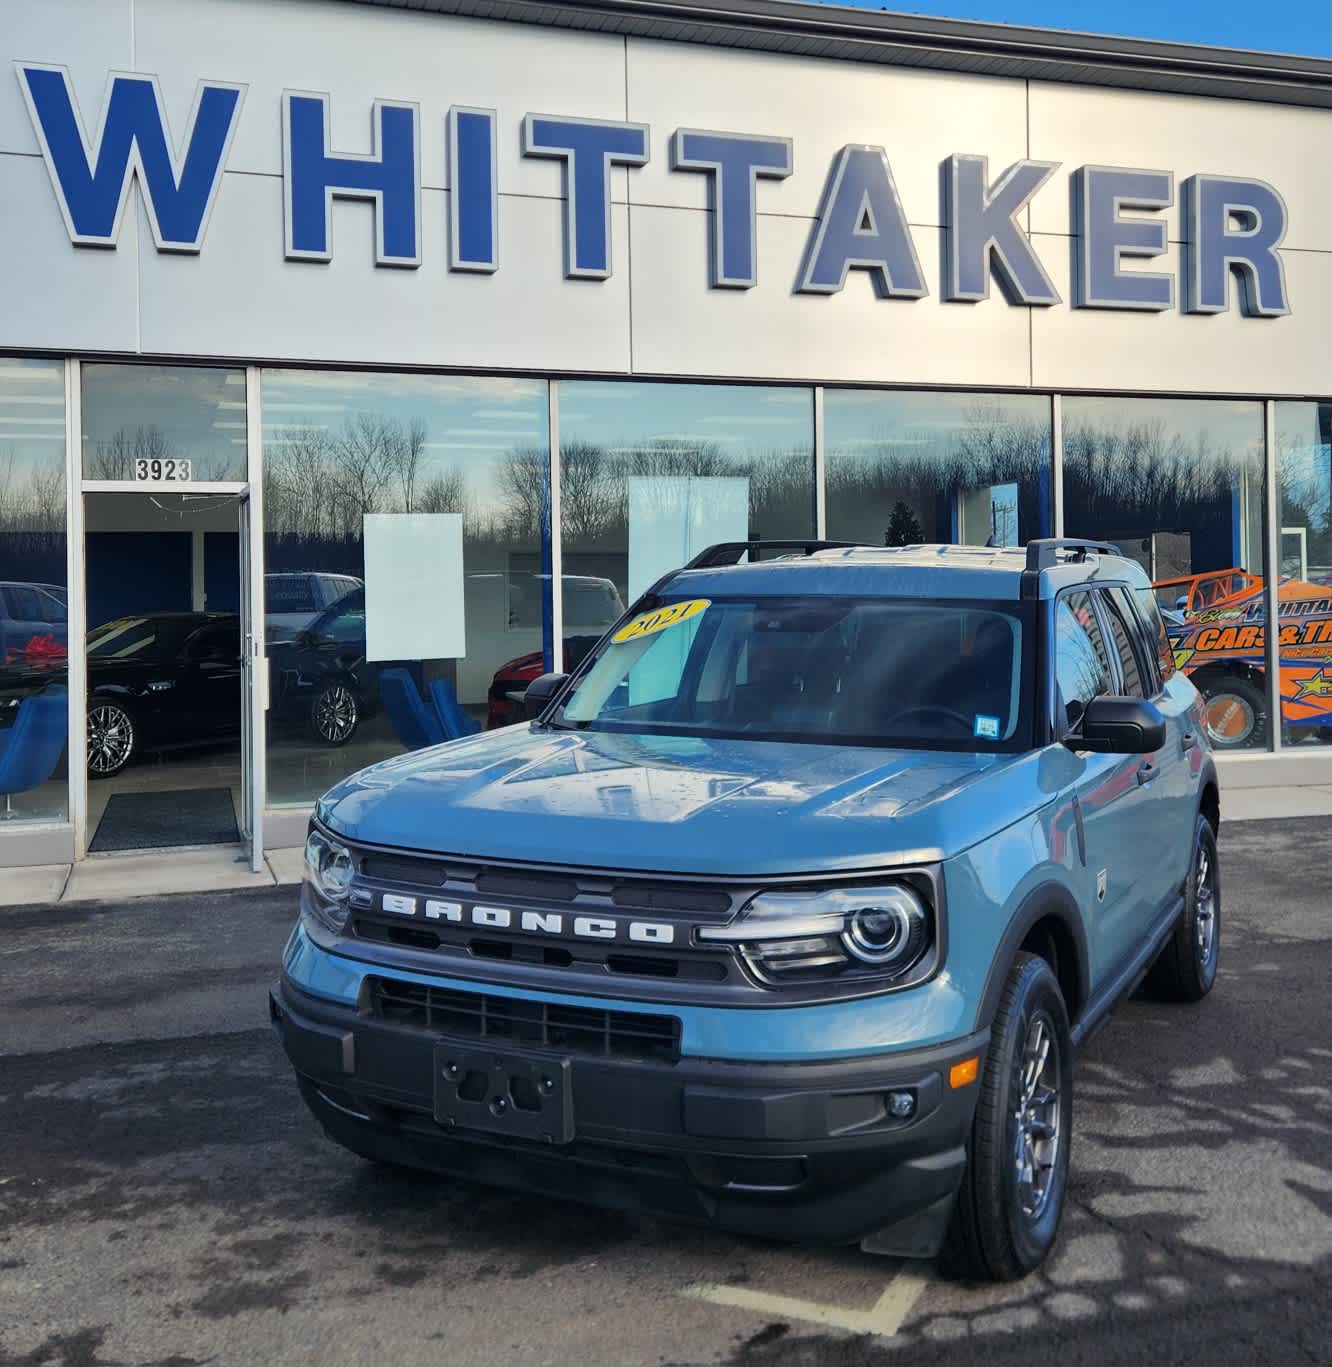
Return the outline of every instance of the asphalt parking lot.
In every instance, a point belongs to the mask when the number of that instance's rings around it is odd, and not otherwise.
[[[277,1363],[733,1364],[737,1367],[870,1364],[1195,1363],[1200,1367],[1327,1362],[1332,1277],[1332,935],[1325,860],[1332,821],[1237,824],[1223,830],[1224,936],[1219,987],[1200,1008],[1174,1008],[1138,998],[1124,1006],[1080,1059],[1070,1203],[1057,1256],[1043,1274],[998,1290],[948,1284],[927,1267],[867,1258],[853,1251],[779,1246],[535,1199],[378,1170],[328,1144],[303,1108],[267,1022],[265,994],[292,918],[292,889],[0,912],[0,1364],[60,1367]]]

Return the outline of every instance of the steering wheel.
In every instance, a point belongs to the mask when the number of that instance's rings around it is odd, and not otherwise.
[[[972,727],[972,720],[960,712],[946,706],[937,704],[920,704],[907,708],[891,720],[894,724],[902,722],[908,718],[920,714],[939,716],[957,724],[961,729],[970,734]]]

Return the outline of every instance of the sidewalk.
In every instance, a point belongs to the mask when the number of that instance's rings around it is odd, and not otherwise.
[[[263,872],[252,872],[242,848],[229,845],[93,856],[72,866],[68,864],[0,869],[0,907],[99,900],[297,884],[302,876],[303,850],[293,847],[268,851]],[[1332,816],[1332,785],[1232,788],[1222,792],[1223,822]]]

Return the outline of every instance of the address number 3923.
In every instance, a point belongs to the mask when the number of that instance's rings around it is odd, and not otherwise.
[[[173,482],[187,482],[191,480],[191,461],[187,459],[169,458],[137,458],[134,467],[134,477],[136,481]]]

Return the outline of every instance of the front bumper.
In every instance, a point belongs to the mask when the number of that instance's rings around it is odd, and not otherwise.
[[[839,1243],[872,1239],[876,1251],[927,1257],[937,1250],[963,1170],[977,1086],[949,1087],[950,1065],[986,1051],[987,1032],[945,1046],[815,1063],[752,1063],[685,1057],[671,1063],[571,1054],[568,1065],[573,1140],[561,1145],[460,1127],[448,1130],[436,1120],[436,1032],[367,1017],[356,1009],[310,996],[285,978],[269,994],[272,1019],[312,1110],[333,1139],[367,1157],[444,1172],[481,1182],[701,1223],[751,1235]],[[917,1107],[909,1120],[894,1119],[885,1106],[888,1091],[912,1091]]]

